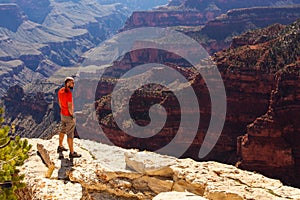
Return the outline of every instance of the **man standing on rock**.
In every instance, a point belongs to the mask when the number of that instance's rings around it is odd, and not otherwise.
[[[81,157],[81,155],[74,151],[73,145],[74,133],[76,123],[74,113],[74,107],[72,94],[72,90],[74,86],[74,79],[71,77],[67,77],[66,76],[64,84],[65,83],[64,87],[59,90],[58,93],[58,99],[60,108],[61,124],[62,125],[60,134],[59,135],[59,145],[57,149],[58,154],[59,153],[63,151],[67,151],[67,150],[63,145],[64,134],[68,135],[67,136],[67,141],[70,151],[69,157],[72,158],[76,158]]]

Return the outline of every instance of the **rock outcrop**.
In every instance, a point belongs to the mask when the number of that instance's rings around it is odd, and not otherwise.
[[[266,114],[258,118],[251,124],[247,127],[246,134],[238,139],[238,153],[240,157],[239,167],[245,169],[257,170],[267,175],[279,178],[288,183],[300,186],[298,178],[300,174],[300,160],[299,131],[299,124],[296,122],[300,115],[299,98],[300,91],[297,83],[299,80],[299,71],[300,67],[299,62],[287,66],[276,74],[276,87],[272,90],[269,108]]]
[[[184,197],[188,199],[211,199],[209,200],[220,199],[228,200],[237,199],[279,199],[300,199],[300,190],[295,188],[282,185],[280,181],[268,178],[256,173],[241,170],[233,166],[222,164],[215,162],[196,162],[190,159],[178,159],[171,157],[148,152],[140,152],[136,150],[127,150],[90,141],[75,139],[75,150],[81,153],[84,157],[77,159],[69,159],[66,153],[57,154],[56,150],[58,139],[57,135],[50,140],[30,139],[29,142],[33,147],[30,153],[30,157],[21,168],[21,173],[26,173],[25,180],[27,186],[25,189],[18,191],[23,200],[36,199],[70,199],[74,200],[78,199],[109,199],[113,200],[120,199],[177,199],[173,196]]]

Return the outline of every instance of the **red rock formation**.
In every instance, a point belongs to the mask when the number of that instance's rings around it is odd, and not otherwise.
[[[206,49],[210,54],[220,51],[227,48],[231,45],[232,40],[237,34],[241,34],[247,31],[256,29],[266,27],[275,23],[286,25],[291,23],[300,18],[300,5],[296,5],[291,7],[278,7],[276,8],[272,7],[252,8],[231,10],[217,18],[208,22],[202,29],[196,31],[190,30],[185,31],[185,35],[186,34],[199,41]],[[262,33],[258,36],[262,43],[263,41],[263,37],[267,37]],[[234,40],[232,45],[236,45]],[[258,40],[257,38],[253,38],[254,40]]]
[[[296,5],[292,7],[263,7],[242,9],[230,10],[224,15],[222,15],[216,19],[208,22],[206,26],[203,28],[202,33],[208,36],[213,39],[219,40],[223,40],[232,34],[233,30],[238,34],[242,33],[246,30],[250,30],[265,27],[271,25],[275,23],[285,24],[289,24],[297,20],[300,16],[300,5]]]
[[[200,11],[178,10],[176,11],[166,10],[135,12],[132,15],[127,21],[122,31],[141,27],[168,27],[181,26],[176,29],[182,32],[200,42],[210,54],[212,54],[218,51],[228,48],[230,45],[234,36],[241,34],[247,31],[265,27],[277,23],[286,25],[291,23],[300,18],[300,5],[292,5],[294,6],[278,7],[264,7],[240,9],[231,10],[220,16],[221,12],[220,10],[212,11]],[[198,26],[193,28],[189,26]],[[203,26],[203,28],[199,28],[199,26]]]
[[[250,69],[246,65],[236,70],[233,57],[229,57],[232,53],[233,49],[226,54],[217,55],[216,60],[223,77],[227,94],[227,116],[223,132],[219,141],[214,150],[206,159],[216,159],[225,162],[235,162],[236,138],[244,132],[247,125],[252,122],[259,116],[266,112],[270,96],[270,92],[274,86],[274,75],[255,69]],[[152,150],[155,150],[162,146],[172,139],[177,131],[180,119],[175,120],[175,118],[166,124],[163,131],[155,138],[147,144],[143,143],[141,139],[133,138],[123,133],[117,126],[110,115],[110,96],[104,98],[103,96],[111,94],[115,83],[110,84],[110,87],[106,87],[107,81],[102,82],[100,80],[96,96],[96,100],[102,98],[96,105],[100,115],[100,124],[104,131],[115,144],[124,147],[133,147]],[[192,81],[194,90],[198,95],[199,105],[205,105],[200,108],[201,118],[198,134],[186,155],[197,159],[199,150],[205,136],[211,116],[209,93],[201,76],[193,74],[188,68],[177,68],[176,69],[186,76],[188,80]],[[148,56],[145,57],[145,50],[134,51],[129,54],[121,61],[116,63],[111,69],[107,70],[106,75],[113,76],[122,73],[143,62],[148,63],[159,62],[168,65],[168,61],[179,66],[183,66],[181,59],[176,56],[169,53],[164,54],[160,52],[160,60],[154,55],[158,55],[157,50],[148,50]],[[132,116],[142,116],[153,102],[163,102],[162,89],[156,88],[151,88],[156,91],[154,97],[148,97],[149,90],[143,89],[141,93],[136,94],[137,99],[133,99],[132,108]],[[178,116],[178,103],[175,98],[170,98],[166,104],[174,109],[169,109],[169,116]],[[246,55],[253,50],[246,47],[233,56],[237,57]],[[143,105],[148,105],[141,110],[139,101],[143,102]],[[167,60],[161,60],[162,56]],[[178,140],[178,145],[182,142]]]
[[[225,125],[217,144],[211,152],[204,160],[216,160],[234,164],[239,160],[240,166],[249,170],[255,170],[265,173],[270,176],[279,178],[289,184],[298,185],[295,181],[299,179],[299,148],[297,132],[299,128],[297,121],[299,114],[299,91],[297,86],[299,79],[299,21],[289,26],[275,25],[267,28],[242,35],[234,40],[232,47],[225,51],[216,53],[214,58],[221,73],[225,86],[227,98],[227,111]],[[115,82],[108,87],[107,96],[103,92],[95,97],[99,98],[96,104],[100,124],[105,133],[114,144],[124,147],[134,147],[144,149],[155,150],[165,145],[173,138],[178,126],[180,112],[191,112],[184,109],[178,110],[177,103],[173,96],[168,96],[170,101],[165,104],[173,109],[166,108],[170,117],[161,132],[157,135],[146,141],[140,138],[134,138],[121,131],[117,126],[111,114],[110,99],[110,94]],[[191,72],[189,68],[177,70],[186,75],[198,96],[199,105],[205,105],[200,108],[201,118],[197,135],[193,143],[185,155],[196,159],[208,126],[211,117],[219,114],[210,112],[210,102],[209,95],[204,82],[200,76]],[[150,90],[146,87],[134,94],[139,98],[132,100],[131,115],[136,122],[144,125],[150,122],[146,114],[153,103],[163,103],[166,97],[162,95],[165,89],[155,86]],[[135,58],[143,58],[143,62],[155,61],[156,51],[149,50],[145,58],[145,52],[135,51],[129,54],[111,68],[108,75],[114,75],[123,72],[142,62]],[[179,63],[179,58],[169,53],[163,63],[167,64],[168,59],[172,58],[172,63],[176,65],[176,58]],[[184,143],[184,137],[176,144]],[[145,78],[151,74],[144,74]],[[152,92],[155,96],[148,96]],[[103,81],[99,81],[100,87]],[[125,81],[116,79],[114,81]]]
[[[292,0],[287,2],[283,1],[265,0],[250,0],[252,1],[246,0],[171,0],[169,4],[170,7],[175,6],[180,7],[178,8],[191,9],[201,10],[208,9],[219,9],[225,12],[230,9],[241,8],[251,7],[266,6],[282,5],[299,4],[300,2],[299,0]]]
[[[272,94],[270,102],[269,108],[266,114],[258,118],[251,124],[247,128],[246,135],[239,137],[238,144],[238,153],[240,157],[239,166],[244,169],[249,169],[259,171],[267,175],[281,179],[290,184],[294,184],[300,186],[299,182],[300,168],[300,145],[299,141],[300,137],[299,133],[300,129],[298,121],[300,114],[300,97],[299,78],[300,63],[299,62],[287,66],[276,74],[276,87],[272,90]]]
[[[144,27],[159,27],[180,26],[195,26],[204,25],[208,21],[213,19],[221,13],[218,11],[205,11],[201,12],[197,11],[137,11],[139,12],[134,12],[131,16],[126,22],[124,28],[120,31],[123,31],[135,28]]]

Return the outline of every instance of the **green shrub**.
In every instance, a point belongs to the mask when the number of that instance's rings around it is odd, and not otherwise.
[[[14,127],[10,127],[6,125],[3,125],[4,121],[3,115],[4,111],[3,108],[0,108],[0,200],[13,200],[17,199],[15,192],[18,189],[25,187],[25,183],[22,182],[24,175],[18,173],[20,172],[16,167],[23,165],[25,160],[28,158],[28,153],[31,147],[26,139],[20,139],[20,136],[15,137],[9,136],[10,130],[14,135]]]

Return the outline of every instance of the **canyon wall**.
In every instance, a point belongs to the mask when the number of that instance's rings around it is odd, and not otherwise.
[[[207,11],[203,12],[195,11],[163,11],[157,10],[159,11],[142,11],[134,12],[126,22],[124,28],[120,29],[123,31],[135,28],[146,27],[160,27],[181,26],[197,26],[204,25],[208,21],[213,19],[217,16],[221,14],[219,11]]]
[[[204,25],[207,20],[215,18],[220,9],[208,11],[208,16],[199,10],[187,11],[167,11],[135,12],[123,30],[146,26],[197,26],[183,29],[183,32],[200,42],[212,54],[221,49],[225,50],[216,53],[213,57],[224,81],[227,98],[227,113],[224,128],[216,146],[204,160],[215,160],[240,166],[245,169],[253,169],[273,177],[279,178],[288,184],[299,186],[299,148],[296,142],[298,130],[296,123],[298,108],[297,88],[299,59],[299,21],[289,26],[277,25],[246,33],[240,36],[231,38],[236,34],[275,22],[289,23],[299,17],[299,7],[295,6],[288,8],[262,8],[234,10],[206,24],[202,30],[198,25]],[[193,71],[185,60],[169,52],[160,52],[155,49],[134,51],[129,53],[105,70],[106,79],[91,80],[89,89],[77,87],[80,95],[96,101],[95,105],[84,107],[82,112],[78,115],[80,128],[89,129],[84,137],[100,141],[111,142],[121,147],[146,149],[154,151],[167,144],[175,135],[179,125],[181,112],[176,99],[171,92],[160,86],[150,87],[146,86],[136,92],[131,104],[132,117],[139,125],[147,125],[149,121],[148,111],[150,106],[156,103],[167,106],[168,120],[163,130],[156,136],[147,141],[129,136],[117,127],[111,112],[111,93],[117,81],[129,81],[116,79],[127,71],[142,63],[155,62],[167,65],[183,74],[191,83],[197,95],[200,107],[201,119],[197,135],[192,144],[183,156],[198,159],[198,153],[204,139],[211,117],[218,113],[211,113],[211,108],[208,90],[202,77]],[[80,59],[79,55],[103,39],[99,32],[102,28],[94,17],[76,26],[76,31],[62,29],[64,33],[53,29],[58,23],[53,20],[57,16],[52,13],[41,25],[31,22],[22,14],[13,15],[19,17],[12,27],[1,28],[1,49],[8,49],[11,53],[1,51],[1,83],[5,89],[12,85],[11,78],[16,76],[21,85],[50,75],[64,64],[73,65]],[[8,108],[7,118],[10,123],[16,123],[22,136],[29,133],[29,137],[48,137],[57,131],[58,111],[55,96],[55,89],[51,88],[52,94],[38,93],[20,95],[22,90],[16,86],[3,99]],[[33,38],[29,37],[29,43],[37,43],[32,46],[21,40],[23,35],[30,35],[34,32],[43,33]],[[168,77],[165,71],[153,71],[142,75],[145,79],[155,73],[160,73]],[[63,26],[68,23],[70,18],[63,18],[59,25]],[[3,6],[19,13],[18,6]],[[89,120],[98,117],[99,124],[91,124]],[[54,36],[46,37],[47,42],[41,43],[45,38],[41,37],[54,32]],[[100,135],[94,134],[100,125],[103,131]],[[111,15],[107,15],[100,19],[106,18],[108,23]],[[43,25],[52,25],[52,29],[46,29]],[[98,115],[94,116],[90,113],[96,109]],[[181,137],[177,145],[186,142]],[[228,36],[219,35],[223,30]],[[267,153],[259,157],[252,157],[261,155],[261,151]],[[187,113],[195,111],[182,110]],[[244,17],[241,12],[248,13]],[[22,105],[16,109],[14,105]],[[94,92],[98,84],[99,89]],[[203,35],[210,37],[205,39]],[[70,37],[71,41],[65,40]],[[45,100],[49,97],[50,101]]]
[[[0,15],[1,19],[0,26],[0,58],[2,71],[6,74],[6,81],[1,81],[0,85],[1,87],[0,95],[3,96],[7,88],[16,84],[23,86],[31,82],[40,79],[49,77],[56,71],[62,67],[68,67],[76,65],[80,60],[80,56],[85,52],[98,44],[111,34],[116,32],[123,24],[127,16],[126,9],[119,5],[101,5],[97,3],[93,6],[87,2],[64,1],[64,2],[46,1],[0,1]],[[24,76],[23,81],[19,81],[21,74],[11,72],[18,68],[20,61],[24,67],[23,71],[29,74]],[[81,7],[86,7],[78,12],[73,11]]]
[[[182,32],[196,40],[203,45],[210,54],[220,51],[229,47],[233,37],[241,34],[247,31],[265,27],[277,23],[286,25],[292,23],[300,17],[300,5],[291,5],[293,6],[271,7],[258,7],[252,8],[234,9],[222,14],[219,10],[213,11],[207,10],[203,11],[195,10],[191,11],[187,10],[168,10],[144,11],[134,12],[125,24],[121,31],[144,27],[172,27],[176,30]]]
[[[60,113],[56,98],[56,93],[52,92],[52,89],[48,92],[25,92],[21,86],[18,85],[8,88],[7,93],[0,99],[3,101],[3,105],[5,109],[5,122],[8,124],[13,124],[15,127],[17,133],[22,137],[38,138],[42,138],[46,139],[59,132]],[[43,85],[44,83],[40,82],[35,84]],[[53,88],[53,82],[52,86],[47,88]]]
[[[280,178],[287,184],[299,185],[298,178],[298,147],[294,140],[297,136],[297,130],[296,120],[298,115],[297,82],[299,74],[298,64],[299,60],[299,21],[287,26],[277,25],[247,33],[235,38],[230,48],[215,54],[213,58],[222,76],[226,90],[227,102],[227,110],[225,124],[221,135],[215,147],[204,160],[215,160],[238,165],[245,168],[267,173],[270,176]],[[101,127],[106,135],[114,144],[127,148],[139,148],[154,151],[169,143],[177,132],[179,120],[178,115],[191,112],[190,110],[180,109],[176,100],[171,92],[159,86],[143,86],[131,99],[130,110],[131,116],[138,125],[147,125],[150,119],[148,115],[150,106],[157,103],[164,105],[169,117],[163,129],[156,135],[150,139],[136,138],[125,133],[120,129],[114,120],[111,108],[111,94],[117,82],[130,81],[130,79],[100,79],[96,96],[96,107]],[[200,107],[201,119],[197,135],[189,149],[183,155],[197,159],[199,150],[204,139],[210,119],[219,113],[212,113],[208,91],[201,76],[193,73],[189,66],[180,65],[176,67],[176,63],[183,63],[179,57],[170,53],[165,54],[166,60],[158,59],[156,50],[139,50],[128,53],[121,61],[115,63],[107,72],[107,77],[120,77],[122,74],[140,64],[157,62],[170,66],[184,74],[191,83],[198,97],[199,105],[206,105]],[[140,75],[142,80],[147,78],[153,74],[166,72],[154,70]],[[184,138],[180,138],[176,144],[184,143]],[[173,65],[168,64],[168,60],[172,60]],[[135,58],[143,58],[142,61]],[[267,113],[273,113],[263,117]],[[188,126],[185,130],[188,134]],[[122,95],[121,91],[117,92]]]
[[[299,81],[299,60],[298,62],[287,66],[276,74],[276,87],[272,90],[269,107],[267,112],[252,123],[248,125],[244,136],[238,137],[238,156],[240,156],[240,161],[238,164],[241,168],[246,169],[257,170],[267,175],[276,177],[285,180],[285,182],[300,185],[298,178],[300,173],[299,170],[299,126],[298,122],[299,116],[299,87],[297,82]]]
[[[171,0],[168,5],[164,8],[169,9],[174,9],[174,7],[178,9],[192,9],[197,10],[214,9],[218,9],[222,11],[222,12],[226,12],[227,10],[239,8],[255,7],[268,6],[274,6],[272,7],[279,6],[297,4],[299,4],[300,2],[299,0],[284,1],[280,0],[273,0],[275,1],[269,0],[251,0],[253,1],[242,0],[238,1],[234,0]]]

